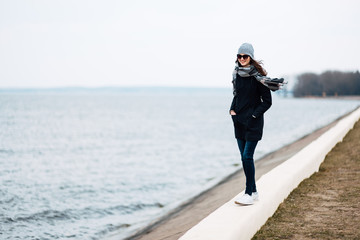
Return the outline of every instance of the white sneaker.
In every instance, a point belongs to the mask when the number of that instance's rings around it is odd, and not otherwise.
[[[253,197],[247,194],[244,194],[244,195],[235,199],[235,203],[237,204],[246,205],[252,205],[254,202]]]
[[[254,201],[258,201],[259,200],[259,196],[258,192],[252,192],[252,195],[251,195]]]

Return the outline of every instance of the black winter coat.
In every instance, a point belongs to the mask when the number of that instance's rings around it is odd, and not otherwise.
[[[259,82],[253,77],[242,77],[237,74],[236,82],[234,80],[234,91],[235,95],[232,102],[230,109],[235,111],[237,115],[232,115],[234,125],[235,135],[236,138],[248,141],[257,141],[261,140],[263,132],[264,120],[263,114],[269,109],[272,103],[271,93],[269,89],[265,86]]]

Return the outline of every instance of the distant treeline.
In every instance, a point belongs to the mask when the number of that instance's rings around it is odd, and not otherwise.
[[[353,72],[327,71],[320,74],[308,73],[304,73],[298,76],[297,77],[297,83],[293,89],[293,93],[295,97],[313,96],[333,96],[356,95],[360,95],[360,75],[359,71]]]

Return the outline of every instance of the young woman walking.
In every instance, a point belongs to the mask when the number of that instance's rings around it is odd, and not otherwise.
[[[267,73],[262,67],[259,62],[254,59],[254,50],[252,45],[248,43],[243,43],[238,50],[237,58],[233,75],[233,91],[234,97],[230,109],[230,115],[232,116],[237,143],[240,151],[243,169],[246,177],[246,185],[245,194],[235,200],[235,204],[250,205],[260,198],[256,189],[255,178],[255,169],[253,155],[258,142],[262,138],[264,122],[264,113],[269,109],[272,104],[271,94],[270,90],[277,91],[283,84],[283,79],[273,79],[266,77]]]

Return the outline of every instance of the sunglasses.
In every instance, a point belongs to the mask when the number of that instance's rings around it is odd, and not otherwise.
[[[242,59],[247,60],[249,56],[250,55],[243,55],[237,54],[237,58],[239,59],[244,58]]]

